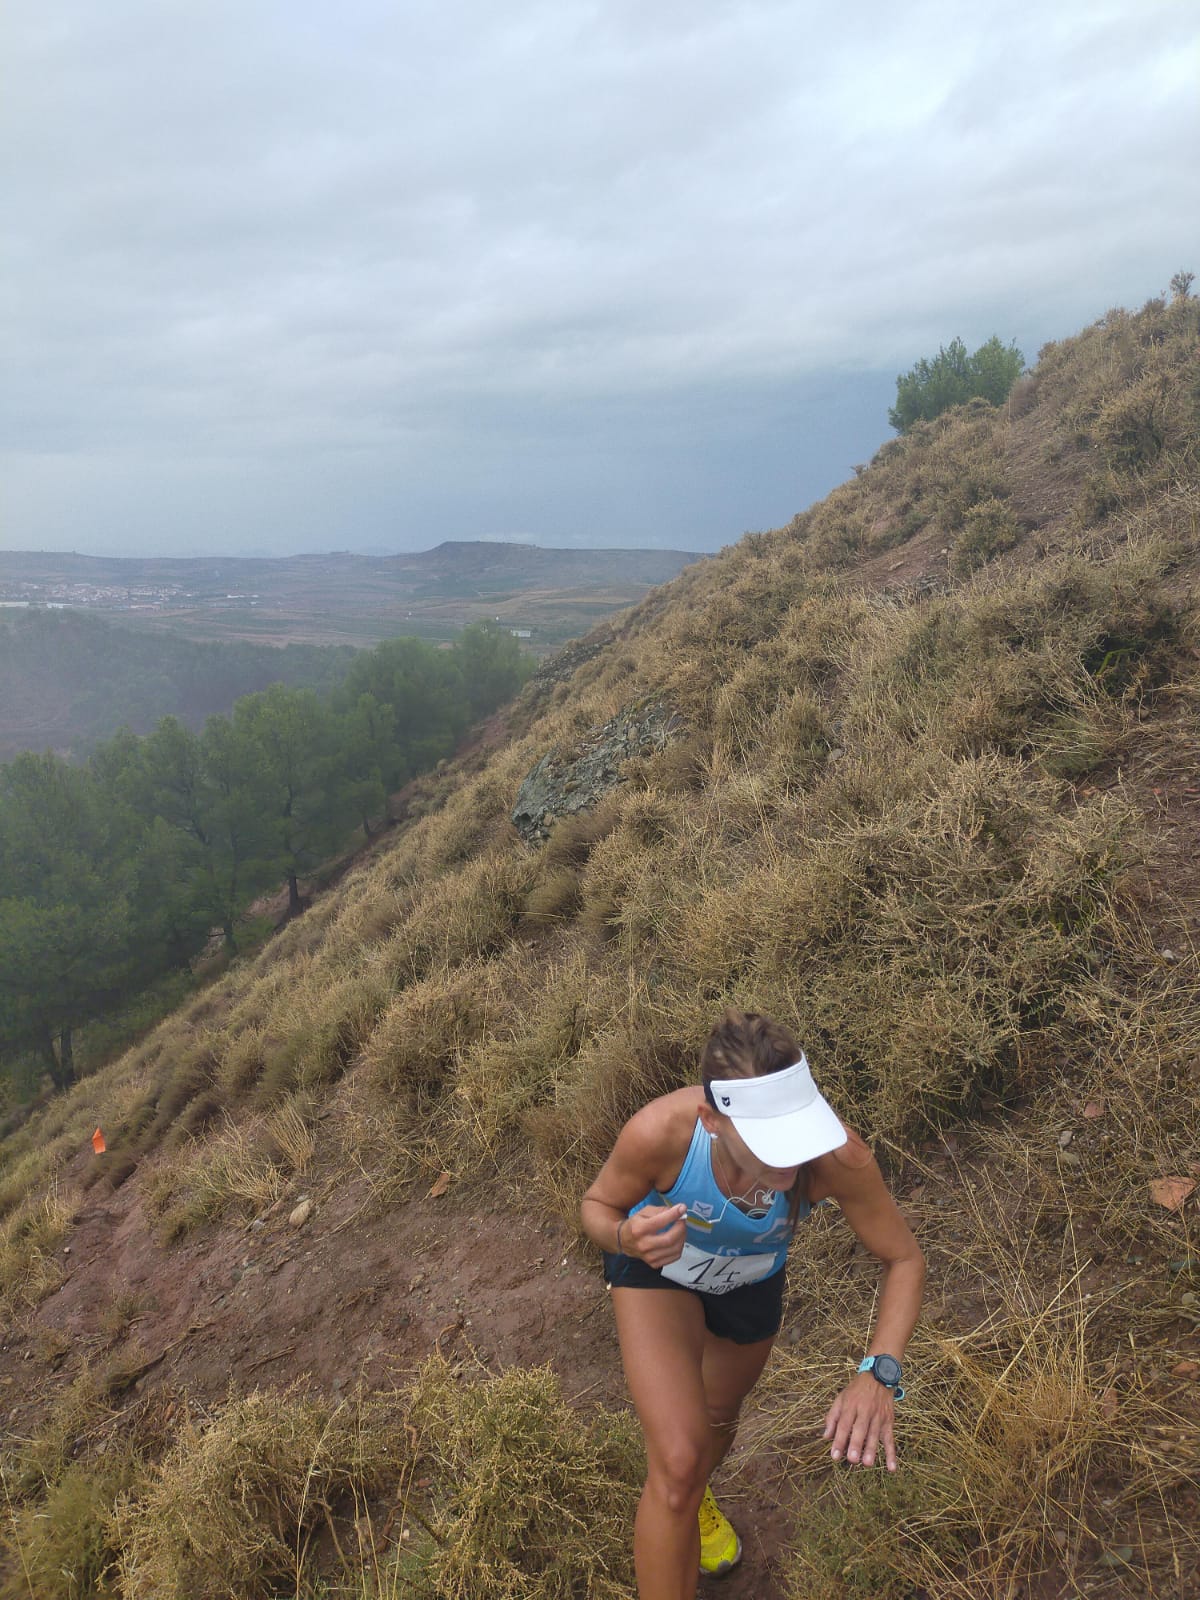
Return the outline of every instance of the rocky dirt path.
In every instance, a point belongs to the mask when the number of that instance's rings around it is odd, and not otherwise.
[[[627,1404],[612,1317],[597,1255],[579,1249],[561,1223],[537,1223],[519,1212],[486,1208],[483,1191],[400,1202],[382,1214],[371,1214],[362,1182],[340,1185],[317,1201],[301,1226],[288,1222],[303,1190],[249,1225],[217,1225],[168,1248],[157,1242],[133,1181],[99,1201],[94,1187],[84,1196],[63,1252],[63,1284],[23,1323],[0,1336],[0,1417],[9,1436],[26,1437],[38,1427],[50,1405],[88,1363],[98,1369],[112,1362],[134,1374],[128,1396],[184,1391],[202,1412],[235,1393],[299,1383],[334,1397],[362,1382],[381,1389],[402,1382],[432,1350],[477,1361],[489,1370],[549,1363],[560,1377],[566,1397],[584,1408]],[[731,1459],[722,1498],[744,1535],[744,1567],[713,1591],[732,1600],[784,1600],[773,1571],[792,1521],[789,1491],[747,1449]]]

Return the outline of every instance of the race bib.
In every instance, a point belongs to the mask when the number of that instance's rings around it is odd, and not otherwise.
[[[710,1294],[723,1294],[761,1279],[770,1274],[776,1262],[775,1254],[719,1255],[706,1251],[686,1242],[680,1257],[660,1269],[663,1276],[686,1287]]]

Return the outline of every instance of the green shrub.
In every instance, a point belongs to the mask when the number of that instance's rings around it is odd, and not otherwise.
[[[962,528],[951,549],[950,565],[953,572],[960,577],[968,575],[998,555],[1010,550],[1018,541],[1020,529],[1012,510],[1006,502],[993,496],[982,500],[964,512]]]

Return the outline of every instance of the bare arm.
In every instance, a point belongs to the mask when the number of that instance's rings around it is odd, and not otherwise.
[[[666,1097],[643,1108],[625,1126],[601,1172],[587,1192],[581,1206],[582,1225],[589,1238],[605,1251],[625,1253],[658,1268],[680,1257],[686,1236],[685,1206],[646,1206],[631,1218],[628,1212],[652,1190],[669,1188],[677,1177],[690,1134],[690,1125],[681,1147],[682,1119],[671,1102],[675,1097]]]
[[[889,1354],[901,1361],[920,1311],[926,1267],[919,1245],[887,1188],[876,1162],[863,1142],[853,1138],[848,1145],[815,1163],[813,1193],[834,1197],[859,1240],[883,1265],[877,1316],[865,1354]],[[831,1456],[868,1466],[873,1465],[879,1443],[883,1444],[888,1470],[896,1470],[893,1395],[869,1373],[857,1374],[834,1403],[826,1419],[824,1436],[831,1441]]]

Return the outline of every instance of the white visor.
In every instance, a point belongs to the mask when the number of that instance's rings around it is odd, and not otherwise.
[[[750,1152],[767,1166],[781,1169],[799,1165],[848,1142],[845,1128],[816,1087],[803,1053],[798,1061],[784,1070],[760,1076],[713,1081],[710,1086],[712,1101],[719,1112],[729,1117]]]

